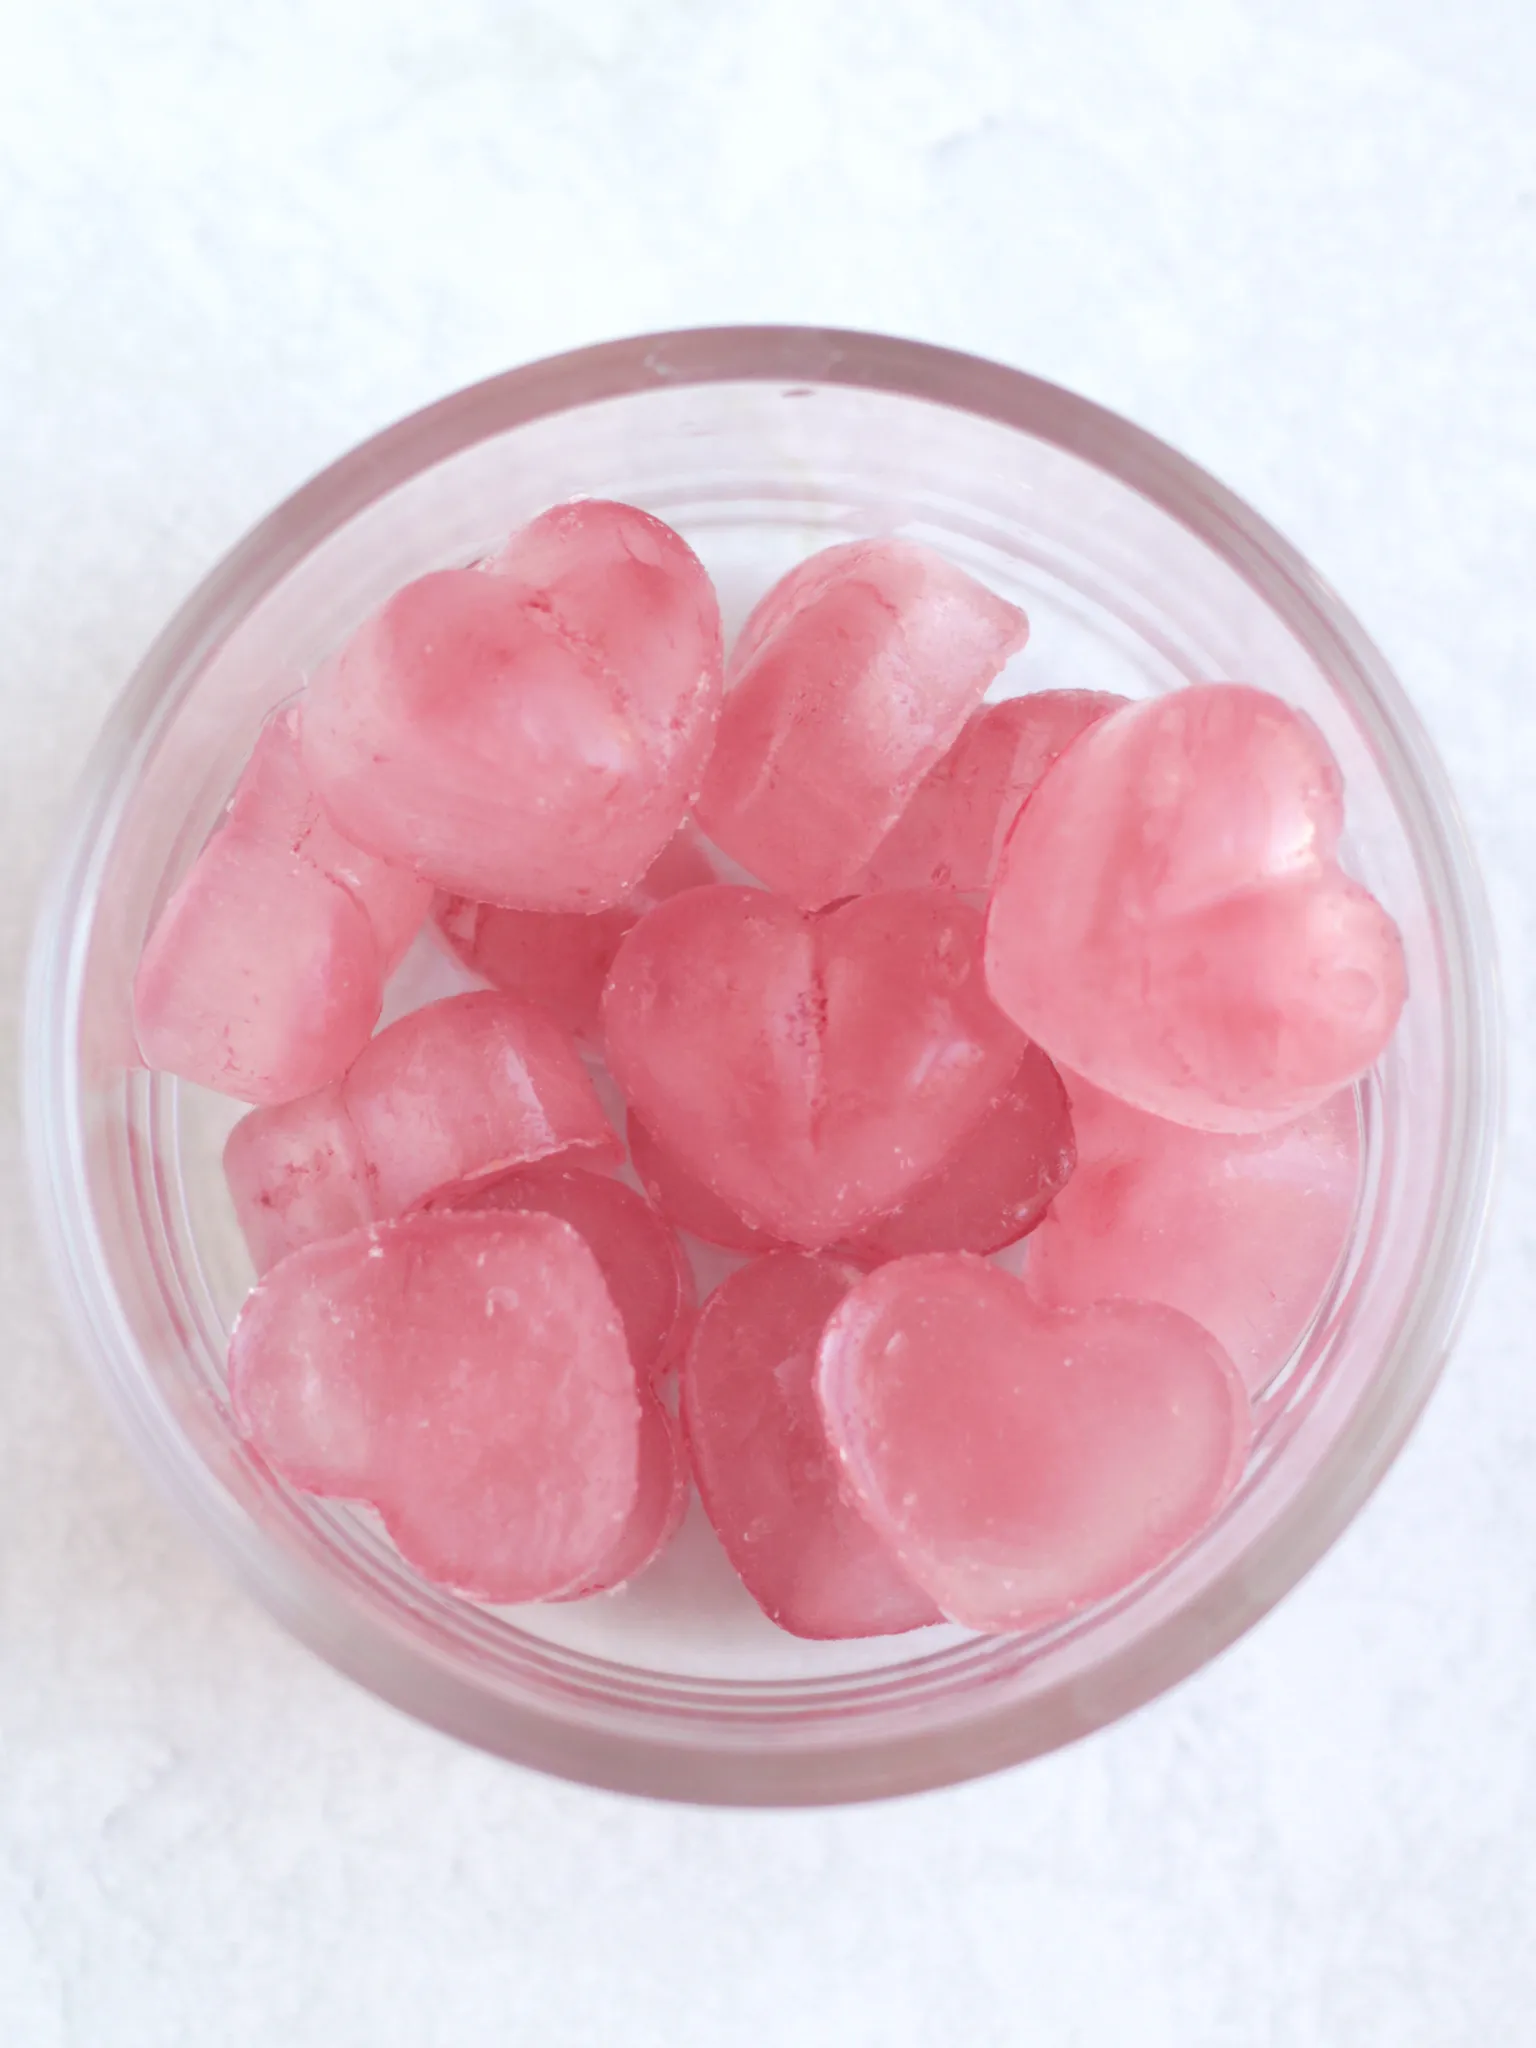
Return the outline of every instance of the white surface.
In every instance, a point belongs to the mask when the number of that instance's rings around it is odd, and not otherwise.
[[[260,0],[241,6],[0,3],[0,679],[5,1059],[14,1064],[17,986],[36,880],[94,725],[155,627],[249,521],[356,438],[457,384],[556,348],[654,326],[759,318],[874,326],[978,349],[1072,384],[1167,436],[1251,498],[1343,590],[1394,662],[1444,747],[1488,865],[1518,1046],[1529,1044],[1536,836],[1531,567],[1536,551],[1536,10],[1522,0],[618,0]],[[1536,1160],[1528,1063],[1516,1050],[1507,1188],[1482,1296],[1442,1390],[1401,1464],[1345,1542],[1267,1624],[1175,1696],[1066,1755],[964,1790],[870,1811],[770,1816],[664,1810],[536,1780],[411,1726],[312,1662],[226,1586],[127,1464],[67,1351],[37,1270],[7,1089],[0,1457],[0,2038],[7,2048],[505,2048],[991,2048],[1495,2048],[1536,2040],[1536,1297]]]

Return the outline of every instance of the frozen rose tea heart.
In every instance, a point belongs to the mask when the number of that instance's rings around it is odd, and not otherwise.
[[[146,1066],[256,1104],[281,1104],[325,1084],[346,1068],[366,1043],[380,1012],[384,979],[375,932],[365,913],[346,891],[292,854],[225,826],[214,835],[168,903],[148,939],[135,976],[132,1002],[138,1046]]]
[[[235,1327],[229,1361],[231,1395],[241,1430],[277,1473],[305,1490],[368,1503],[377,1510],[406,1561],[431,1581],[487,1602],[515,1602],[551,1597],[602,1572],[633,1511],[638,1485],[640,1402],[622,1327],[592,1253],[568,1225],[545,1215],[441,1213],[404,1218],[309,1247],[278,1263],[248,1298]]]
[[[910,1574],[952,1619],[984,1631],[1045,1626],[1133,1583],[1196,1536],[1218,1509],[1241,1471],[1252,1428],[1247,1399],[1234,1367],[1208,1332],[1172,1309],[1117,1301],[1054,1315],[1038,1308],[1015,1278],[968,1255],[940,1255],[894,1261],[862,1280],[833,1313],[821,1342],[817,1390],[827,1433],[861,1509]]]
[[[698,818],[719,846],[750,871],[804,908],[820,907],[846,894],[925,776],[951,745],[993,678],[1028,636],[1024,614],[929,549],[904,542],[874,539],[837,546],[807,560],[771,590],[749,619],[733,653],[721,727],[698,803]]]
[[[619,1160],[622,1151],[572,1043],[539,1007],[492,992],[470,992],[410,1012],[370,1041],[341,1081],[294,1102],[255,1111],[235,1126],[226,1145],[223,1165],[240,1222],[258,1271],[305,1243],[403,1212],[428,1198],[570,1149],[598,1162]]]
[[[817,1343],[828,1317],[857,1277],[857,1269],[794,1252],[767,1255],[734,1274],[709,1298],[690,1343],[681,1377],[682,1411],[694,1472],[707,1514],[743,1584],[769,1618],[791,1633],[817,1640],[900,1633],[942,1619],[931,1601],[908,1579],[844,1492],[817,1410],[813,1384]]]
[[[327,820],[298,756],[296,709],[276,712],[263,729],[219,826],[166,906],[145,947],[133,990],[140,1052],[149,1066],[256,1103],[286,1102],[341,1074],[364,1044],[379,1015],[384,981],[421,924],[430,893],[423,883],[352,845]]]
[[[495,987],[543,1004],[567,1030],[587,1041],[598,1038],[602,991],[620,942],[646,911],[685,889],[714,883],[718,877],[698,834],[686,825],[656,860],[622,904],[593,913],[524,911],[440,895],[434,908],[436,923],[460,960]]]
[[[614,1178],[554,1159],[446,1198],[451,1206],[478,1211],[523,1211],[556,1215],[576,1229],[596,1257],[622,1321],[637,1373],[646,1381],[659,1380],[672,1362],[672,1348],[694,1305],[693,1277],[674,1233],[641,1194]]]
[[[1032,1297],[1048,1308],[1080,1307],[1113,1295],[1155,1301],[1181,1310],[1213,1333],[1255,1391],[1285,1362],[1307,1327],[1342,1257],[1353,1223],[1360,1181],[1360,1124],[1354,1092],[1346,1089],[1295,1122],[1266,1133],[1238,1135],[1196,1131],[1138,1111],[1074,1076],[1069,1080],[1079,1165],[1031,1242],[1024,1278]]]
[[[891,1209],[939,1165],[997,1096],[1019,1063],[1024,1042],[986,995],[980,968],[980,917],[967,903],[937,892],[898,892],[858,900],[814,918],[761,891],[719,886],[685,893],[653,912],[623,941],[605,994],[604,1027],[610,1067],[636,1114],[693,1175],[756,1228],[811,1249],[832,1242]]]
[[[987,975],[996,1001],[1056,1060],[1108,1092],[1153,1114],[1208,1130],[1258,1131],[1289,1121],[1325,1100],[1372,1065],[1394,1028],[1406,990],[1401,938],[1380,905],[1335,860],[1343,818],[1340,772],[1315,726],[1275,698],[1239,685],[1206,685],[1125,707],[1087,730],[1044,777],[1020,815],[1005,848],[988,918]]]
[[[440,571],[403,587],[314,680],[301,727],[305,762],[328,810],[350,837],[453,894],[530,911],[587,912],[622,902],[677,830],[703,773],[720,706],[721,648],[718,608],[704,568],[676,532],[634,507],[587,500],[553,509],[514,537],[486,569]]]
[[[919,785],[894,827],[881,842],[859,883],[863,889],[942,887],[965,893],[983,893],[991,887],[1006,836],[1023,804],[1049,767],[1083,730],[1128,700],[1112,694],[1068,690],[1038,692],[983,706],[967,722],[956,742]]]

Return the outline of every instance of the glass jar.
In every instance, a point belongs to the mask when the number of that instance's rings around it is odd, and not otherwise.
[[[952,1782],[1032,1757],[1128,1711],[1208,1660],[1292,1586],[1343,1528],[1390,1464],[1434,1384],[1466,1298],[1491,1181],[1499,1082],[1493,958],[1480,886],[1443,772],[1396,682],[1355,621],[1283,540],[1221,486],[1148,435],[1060,388],[963,355],[878,336],[764,327],[651,336],[577,352],[491,379],[399,423],[338,462],[269,516],[196,590],[138,669],[96,745],[40,919],[26,1015],[26,1089],[37,1200],[83,1351],[138,1456],[258,1599],[316,1651],[394,1704],[495,1753],[581,1781],[683,1800],[790,1804],[860,1799]],[[1246,1477],[1216,1523],[1163,1570],[1072,1621],[1030,1635],[980,1638],[945,1629],[868,1644],[806,1644],[779,1634],[753,1610],[697,1526],[635,1587],[576,1606],[487,1611],[426,1585],[405,1569],[365,1512],[299,1495],[274,1477],[235,1434],[222,1377],[228,1328],[251,1276],[219,1171],[219,1146],[239,1108],[138,1065],[131,1030],[130,979],[146,930],[218,815],[264,716],[404,580],[478,557],[547,504],[582,493],[636,501],[681,529],[715,575],[730,628],[769,581],[809,551],[860,534],[894,531],[934,544],[1030,612],[1029,685],[1151,692],[1197,679],[1240,678],[1275,692],[1314,717],[1341,759],[1349,795],[1347,861],[1400,922],[1412,992],[1398,1035],[1361,1093],[1367,1171],[1349,1255],[1299,1350],[1260,1396],[1258,1437]]]

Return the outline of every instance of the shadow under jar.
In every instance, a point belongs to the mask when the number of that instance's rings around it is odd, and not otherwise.
[[[299,1638],[388,1701],[492,1752],[575,1780],[681,1800],[792,1804],[864,1799],[956,1781],[1032,1757],[1128,1711],[1210,1659],[1296,1582],[1357,1511],[1400,1447],[1436,1379],[1468,1291],[1492,1170],[1499,1081],[1492,960],[1481,890],[1443,774],[1396,682],[1352,618],[1280,537],[1214,481],[1141,431],[1052,385],[966,356],[872,335],[762,327],[650,336],[570,354],[489,380],[404,421],[346,457],[271,514],[195,592],[131,680],[94,752],[41,916],[29,992],[26,1083],[37,1198],[84,1354],[136,1452],[242,1581]],[[265,715],[405,580],[481,556],[548,504],[582,493],[632,500],[677,526],[716,576],[729,631],[765,586],[807,552],[858,535],[891,531],[931,543],[1030,613],[1026,685],[1153,693],[1196,680],[1241,679],[1276,693],[1315,718],[1343,765],[1350,805],[1344,857],[1401,925],[1412,992],[1395,1040],[1359,1092],[1366,1166],[1351,1248],[1303,1343],[1259,1397],[1255,1449],[1237,1493],[1194,1545],[1126,1593],[1039,1633],[980,1639],[948,1627],[877,1642],[809,1644],[774,1631],[735,1583],[694,1506],[679,1542],[634,1587],[584,1604],[497,1611],[472,1606],[415,1578],[364,1512],[302,1496],[275,1478],[236,1435],[223,1382],[227,1332],[252,1277],[219,1169],[220,1145],[239,1108],[136,1064],[130,981],[147,929],[217,817]]]

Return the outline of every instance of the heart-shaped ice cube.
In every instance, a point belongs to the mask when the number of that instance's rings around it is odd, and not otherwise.
[[[621,902],[676,831],[703,774],[719,711],[722,657],[718,608],[708,577],[692,550],[666,524],[631,506],[585,501],[557,507],[514,536],[491,566],[431,573],[400,589],[313,680],[301,723],[304,760],[324,804],[350,838],[456,894],[530,910],[589,911]]]
[[[571,1226],[547,1215],[442,1213],[406,1217],[307,1247],[276,1264],[249,1296],[234,1329],[229,1364],[231,1395],[241,1430],[278,1472],[306,1491],[367,1502],[377,1509],[406,1560],[431,1579],[476,1598],[501,1603],[551,1597],[601,1574],[631,1514],[637,1491],[640,1396],[620,1320],[592,1254]]]
[[[950,1617],[982,1631],[1048,1624],[1128,1585],[1176,1552],[1211,1519],[1241,1470],[1251,1428],[1248,1401],[1234,1366],[1209,1334],[1183,1314],[1161,1306],[1117,1300],[1080,1311],[1047,1312],[1034,1305],[1020,1280],[967,1254],[938,1254],[894,1261],[863,1279],[833,1312],[821,1342],[817,1386],[824,1422],[861,1509],[913,1577]]]
[[[720,886],[684,893],[650,913],[622,944],[604,996],[604,1030],[611,1069],[639,1118],[693,1175],[753,1225],[778,1239],[815,1248],[844,1236],[894,1207],[943,1161],[1004,1086],[1020,1061],[1023,1041],[986,995],[980,964],[981,917],[962,900],[939,892],[895,892],[855,900],[818,916],[805,916],[784,899],[744,888]]]
[[[1336,856],[1343,820],[1341,775],[1312,722],[1271,695],[1239,685],[1204,685],[1124,707],[1085,731],[1046,774],[1021,812],[1005,847],[988,918],[987,976],[996,1001],[1056,1061],[1138,1108],[1201,1129],[1256,1132],[1288,1121],[1321,1102],[1371,1066],[1390,1036],[1407,991],[1401,937],[1378,901],[1342,871]]]

